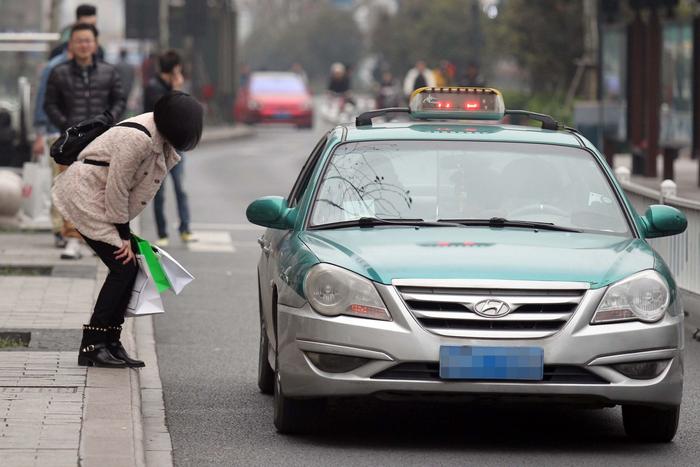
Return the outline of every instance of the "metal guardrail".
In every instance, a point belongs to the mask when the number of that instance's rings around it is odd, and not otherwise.
[[[616,171],[617,178],[635,209],[642,215],[650,204],[664,204],[675,207],[683,211],[688,221],[688,226],[684,234],[668,237],[658,238],[649,240],[650,245],[661,255],[671,270],[680,288],[693,294],[700,295],[700,202],[674,196],[675,184],[662,181],[661,192],[634,183],[629,180],[629,171],[623,172]]]

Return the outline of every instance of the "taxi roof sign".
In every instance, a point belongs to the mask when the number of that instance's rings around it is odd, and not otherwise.
[[[492,88],[468,87],[425,87],[414,90],[409,101],[409,109],[411,116],[421,119],[453,119],[476,120],[501,120],[505,113],[505,107],[501,93],[497,90]]]

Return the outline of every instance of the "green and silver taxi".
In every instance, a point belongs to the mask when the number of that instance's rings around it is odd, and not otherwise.
[[[360,114],[355,123],[332,128],[316,145],[287,197],[263,197],[250,204],[246,215],[251,222],[268,228],[259,240],[262,251],[258,266],[260,327],[259,386],[264,393],[274,393],[275,425],[280,432],[293,433],[312,429],[329,397],[454,395],[467,401],[494,400],[528,400],[605,407],[621,405],[625,429],[630,436],[647,441],[671,441],[677,429],[683,382],[683,309],[674,279],[662,258],[649,245],[646,239],[683,233],[688,223],[681,212],[669,206],[653,205],[642,215],[635,211],[598,150],[580,134],[544,115],[505,109],[500,92],[487,88],[423,88],[414,93],[407,108],[383,109]],[[538,126],[502,124],[505,115],[538,121]],[[404,121],[383,122],[380,118],[399,113],[407,115]]]

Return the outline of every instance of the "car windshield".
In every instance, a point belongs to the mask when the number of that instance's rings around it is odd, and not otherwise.
[[[629,234],[628,223],[607,179],[591,154],[581,149],[552,145],[513,143],[440,141],[378,141],[343,144],[335,150],[328,164],[315,199],[310,223],[313,227],[370,217],[389,219],[422,219],[428,221],[457,221],[464,222],[491,219],[548,223],[577,230]]]
[[[290,74],[291,75],[279,75],[257,76],[254,75],[251,80],[251,91],[254,93],[301,93],[305,91],[305,86],[303,82],[298,76]]]

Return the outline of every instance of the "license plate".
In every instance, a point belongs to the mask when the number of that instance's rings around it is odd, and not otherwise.
[[[277,119],[288,119],[292,116],[290,115],[292,114],[283,112],[281,113],[277,113],[273,116]]]
[[[543,349],[538,347],[493,347],[471,346],[440,346],[440,377],[444,379],[493,380],[543,380]]]

